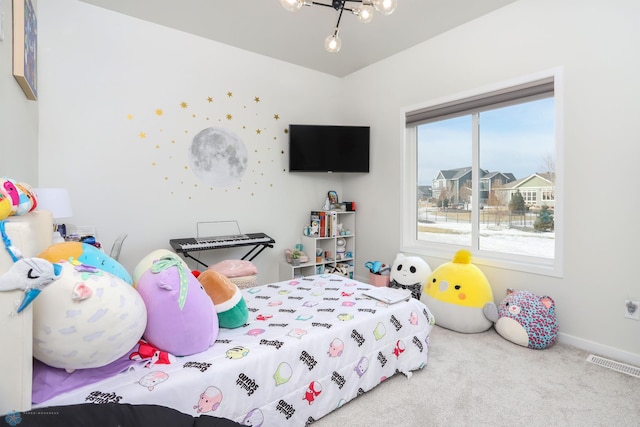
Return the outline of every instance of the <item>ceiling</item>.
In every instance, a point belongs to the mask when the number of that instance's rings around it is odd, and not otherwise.
[[[345,12],[340,22],[341,52],[331,54],[325,51],[323,46],[324,40],[332,31],[338,19],[338,13],[331,8],[319,6],[303,7],[299,12],[291,13],[282,8],[278,0],[80,0],[88,3],[147,21],[162,25],[335,76],[342,77],[513,2],[517,0],[398,0],[398,7],[392,15],[386,16],[376,12],[373,21],[367,24],[360,23],[354,15]]]

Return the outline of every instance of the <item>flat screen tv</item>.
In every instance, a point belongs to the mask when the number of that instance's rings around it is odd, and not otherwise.
[[[289,172],[296,172],[369,173],[370,127],[366,126],[309,125],[295,124],[289,124]]]

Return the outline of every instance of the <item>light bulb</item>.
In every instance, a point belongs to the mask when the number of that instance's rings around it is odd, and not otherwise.
[[[280,0],[280,2],[284,9],[288,11],[293,12],[298,11],[304,4],[304,0]]]
[[[370,23],[373,18],[373,7],[369,5],[364,5],[364,4],[357,9],[356,8],[354,12],[357,16],[359,21],[363,23]]]
[[[385,15],[389,15],[394,12],[397,6],[397,0],[373,0],[373,4],[375,8],[378,12],[382,13]]]
[[[338,33],[337,28],[332,34],[326,37],[324,44],[326,50],[331,53],[335,53],[339,51],[341,47],[341,40],[338,36]]]

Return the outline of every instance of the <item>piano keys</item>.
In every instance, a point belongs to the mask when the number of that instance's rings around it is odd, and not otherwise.
[[[197,237],[172,239],[169,241],[170,245],[176,253],[181,253],[185,256],[194,260],[203,266],[208,267],[207,265],[189,254],[189,252],[247,246],[254,246],[240,259],[244,260],[251,256],[248,260],[251,261],[265,249],[268,247],[273,248],[276,240],[263,233],[249,233],[243,234],[206,237]]]

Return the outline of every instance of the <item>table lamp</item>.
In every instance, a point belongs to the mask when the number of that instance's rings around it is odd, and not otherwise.
[[[63,242],[66,232],[63,227],[59,227],[58,220],[73,217],[72,208],[69,193],[66,188],[35,188],[34,191],[37,201],[37,209],[42,210],[47,210],[51,212],[54,221],[53,234],[53,243]]]

